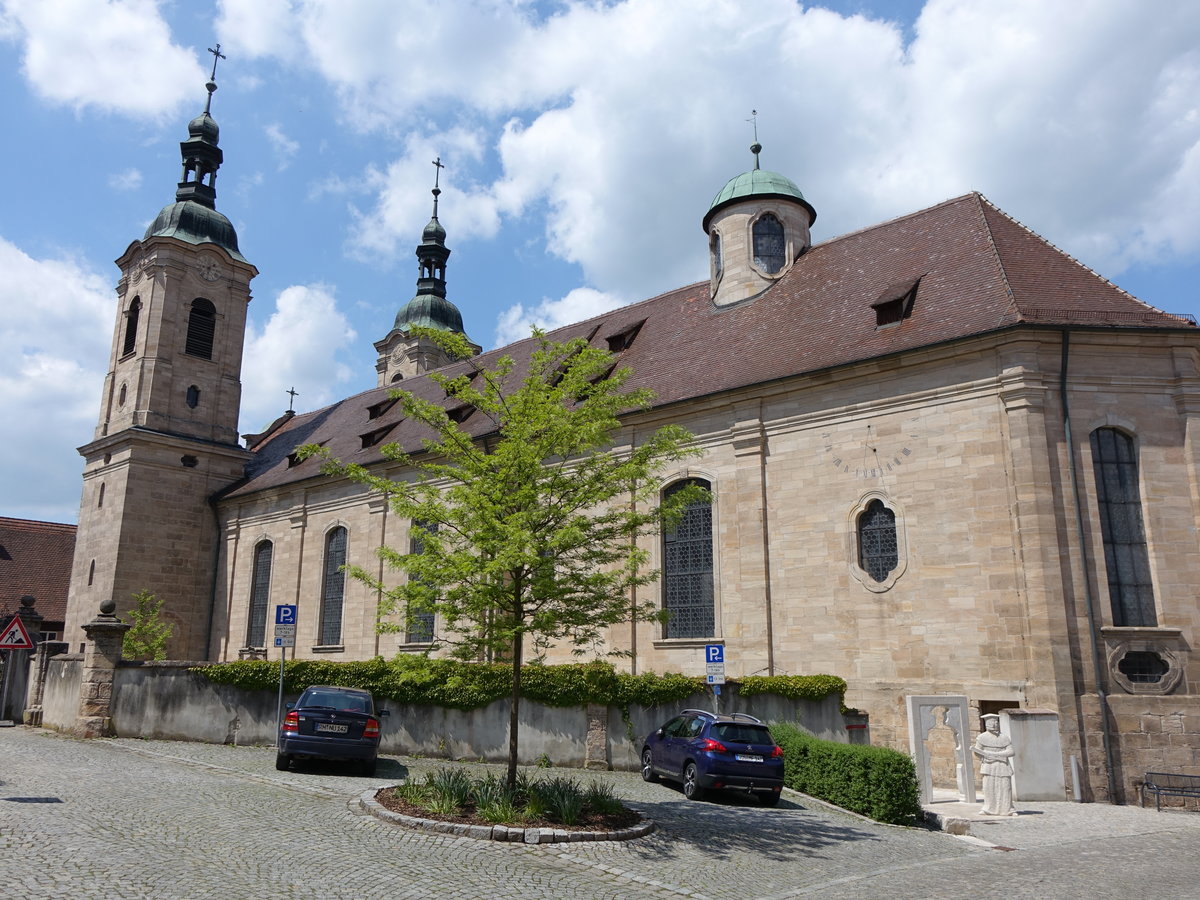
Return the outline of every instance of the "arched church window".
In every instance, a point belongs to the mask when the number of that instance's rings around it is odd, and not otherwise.
[[[1090,437],[1108,584],[1114,626],[1156,627],[1157,621],[1142,515],[1136,449],[1132,436],[1113,428],[1096,429]]]
[[[186,403],[189,408],[195,409],[199,405],[200,391],[199,387],[195,385],[191,385],[187,390],[186,395]]]
[[[246,643],[247,647],[265,647],[266,624],[273,552],[273,543],[267,539],[257,543],[254,552],[250,602]]]
[[[406,643],[431,643],[434,638],[435,616],[432,612],[410,609],[407,616]],[[424,552],[425,546],[424,534],[437,533],[439,523],[417,520],[413,520],[410,526],[410,554],[418,555]]]
[[[719,232],[713,230],[710,240],[710,246],[711,262],[714,282],[719,282],[723,273],[723,260],[721,238]]]
[[[98,496],[97,508],[102,508],[104,503],[105,493],[105,483],[101,482],[99,487]]]
[[[873,499],[858,518],[859,565],[875,582],[884,582],[898,564],[899,558],[895,513],[879,499]]]
[[[189,315],[185,349],[187,354],[211,360],[215,334],[216,312],[215,307],[208,299],[198,298],[192,302]]]
[[[340,526],[331,530],[326,536],[321,608],[318,640],[320,645],[329,646],[339,644],[341,639],[343,604],[345,584],[345,574],[342,569],[346,562],[347,546],[347,530]]]
[[[757,267],[768,274],[775,274],[783,269],[785,262],[785,246],[783,225],[775,215],[767,212],[754,222],[752,230],[754,263]]]
[[[714,635],[715,614],[713,564],[713,537],[711,501],[706,499],[689,505],[675,528],[663,533],[663,593],[664,607],[669,615],[665,628],[665,638],[691,638],[710,637]],[[710,482],[700,479],[688,479],[671,485],[663,492],[664,499],[692,484],[707,489],[711,488]]]
[[[140,298],[135,297],[127,310],[124,334],[121,353],[122,357],[133,353],[135,349],[138,326],[140,315],[141,303]]]

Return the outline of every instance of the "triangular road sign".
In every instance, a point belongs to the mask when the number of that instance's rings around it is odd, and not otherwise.
[[[23,623],[19,616],[13,616],[12,620],[0,632],[0,650],[27,650],[33,648],[33,644]]]

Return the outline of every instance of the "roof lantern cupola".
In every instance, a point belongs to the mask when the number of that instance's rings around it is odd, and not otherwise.
[[[446,295],[446,266],[451,251],[445,246],[446,230],[439,221],[440,171],[444,166],[439,157],[432,162],[435,167],[435,184],[432,190],[433,202],[432,217],[423,230],[421,242],[416,249],[419,269],[415,296],[398,311],[390,333],[375,345],[379,355],[376,366],[380,386],[445,365],[451,360],[434,347],[432,343],[411,335],[413,327],[423,327],[465,335],[461,313]]]
[[[757,138],[757,126],[755,120],[755,139],[750,149],[754,157],[754,168],[729,180],[716,195],[702,221],[702,226],[709,237],[710,263],[710,294],[716,306],[726,306],[758,296],[786,274],[797,260],[811,245],[810,229],[816,218],[816,211],[790,179],[778,173],[762,169],[760,163],[762,147]]]
[[[219,146],[219,129],[211,114],[212,95],[217,89],[215,77],[217,61],[225,58],[218,43],[215,48],[208,48],[214,57],[212,72],[206,86],[208,94],[204,110],[188,123],[188,138],[180,143],[183,170],[181,180],[177,186],[174,203],[163,208],[145,233],[144,239],[156,236],[170,236],[195,244],[211,242],[221,246],[239,261],[245,261],[239,251],[236,233],[230,221],[215,209],[215,184],[217,172],[223,161],[223,153]]]

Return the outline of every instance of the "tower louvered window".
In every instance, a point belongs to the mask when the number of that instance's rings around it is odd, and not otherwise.
[[[216,311],[214,305],[206,299],[199,298],[193,301],[189,315],[185,349],[187,354],[211,360],[213,350],[216,320]]]
[[[1157,625],[1157,621],[1146,541],[1143,526],[1136,452],[1133,438],[1113,428],[1099,428],[1091,434],[1091,446],[1108,582],[1114,625],[1152,627]]]
[[[262,541],[255,547],[251,591],[246,647],[265,647],[266,625],[273,551],[272,541]]]
[[[690,504],[676,527],[663,535],[663,584],[664,606],[669,614],[665,632],[666,638],[689,638],[710,637],[714,635],[713,535],[711,502],[705,501]],[[710,490],[710,483],[699,478],[672,484],[664,493],[664,499],[691,484]]]
[[[345,575],[341,568],[346,563],[347,545],[347,530],[343,527],[337,527],[329,532],[326,538],[321,610],[318,639],[320,644],[326,646],[337,645],[341,642]]]
[[[895,513],[884,505],[882,501],[875,499],[870,502],[858,520],[859,565],[875,582],[884,582],[897,566],[899,559]]]
[[[128,308],[123,339],[121,355],[125,356],[134,352],[140,315],[141,303],[140,298],[135,297]]]
[[[785,251],[784,228],[779,219],[768,212],[755,221],[752,229],[754,262],[763,271],[769,274],[775,274],[783,269],[785,262]]]

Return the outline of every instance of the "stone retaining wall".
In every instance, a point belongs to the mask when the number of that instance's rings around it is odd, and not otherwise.
[[[275,741],[277,692],[247,690],[213,683],[193,669],[205,663],[175,662],[135,663],[123,660],[114,675],[111,725],[117,736],[237,744],[270,744]],[[679,703],[657,707],[632,707],[629,727],[616,707],[552,708],[527,700],[521,703],[520,763],[535,764],[544,754],[554,765],[636,769],[641,738],[683,708],[712,709],[711,697],[699,693]],[[383,701],[380,705],[391,713],[381,720],[383,753],[501,762],[507,759],[508,700],[499,700],[480,710],[464,711]],[[818,737],[841,742],[849,741],[838,698],[833,695],[820,702],[791,701],[770,694],[739,698],[736,684],[726,684],[720,712],[745,712],[768,721],[781,720],[796,722]],[[43,725],[68,732],[75,726],[82,664],[79,655],[69,654],[50,659],[47,671]],[[297,694],[285,694],[285,703],[297,699]]]

